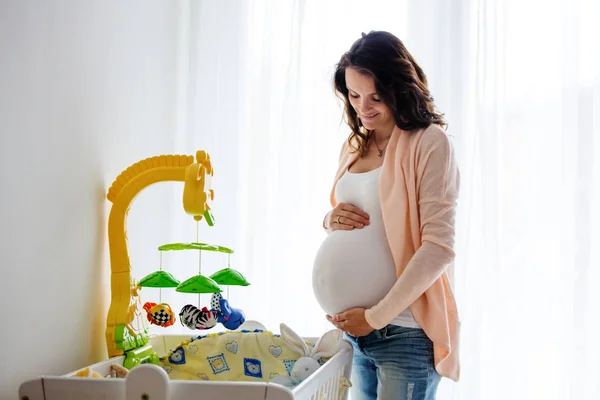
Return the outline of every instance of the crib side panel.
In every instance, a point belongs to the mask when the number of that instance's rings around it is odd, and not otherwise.
[[[48,378],[43,378],[45,400],[62,400],[66,399],[73,400],[125,400],[125,381],[121,379],[74,378],[64,377],[50,377]]]
[[[267,383],[235,382],[177,381],[171,381],[169,393],[170,399],[187,400],[216,399],[234,399],[257,400],[294,400],[294,396],[289,389],[276,385],[271,385]]]

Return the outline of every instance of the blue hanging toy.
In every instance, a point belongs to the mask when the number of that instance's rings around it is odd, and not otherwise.
[[[217,322],[222,324],[226,328],[230,330],[235,330],[245,322],[245,315],[243,311],[239,309],[231,307],[226,299],[219,293],[213,293],[211,300],[211,310],[216,316]]]

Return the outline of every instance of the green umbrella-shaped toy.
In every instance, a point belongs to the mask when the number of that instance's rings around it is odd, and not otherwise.
[[[212,279],[206,277],[202,275],[197,275],[190,278],[178,285],[176,289],[177,292],[188,293],[215,293],[222,292],[222,290],[218,284]]]
[[[220,285],[227,285],[246,286],[251,285],[240,272],[228,267],[227,268],[217,271],[209,277]]]
[[[142,287],[163,288],[169,288],[176,287],[181,283],[168,272],[160,270],[152,273],[148,275],[138,282],[138,286]]]

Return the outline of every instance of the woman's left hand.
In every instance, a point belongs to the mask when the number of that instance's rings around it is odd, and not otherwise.
[[[366,320],[365,315],[366,308],[354,308],[337,314],[332,317],[327,314],[327,318],[333,325],[354,337],[366,336],[374,330],[374,328],[370,326]]]

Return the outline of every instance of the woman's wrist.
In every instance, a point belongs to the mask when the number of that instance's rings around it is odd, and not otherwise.
[[[383,325],[379,323],[375,320],[375,316],[373,316],[374,310],[373,312],[373,308],[371,308],[365,310],[365,319],[368,324],[375,330],[382,329],[387,324],[383,324]]]

